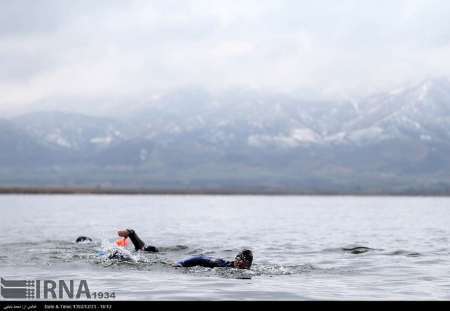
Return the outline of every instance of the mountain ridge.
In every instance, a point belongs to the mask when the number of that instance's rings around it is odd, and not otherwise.
[[[450,150],[450,82],[446,79],[434,79],[404,89],[355,100],[333,102],[300,100],[287,95],[270,96],[257,92],[229,92],[219,97],[197,89],[158,97],[125,118],[101,118],[72,113],[52,112],[31,113],[0,122],[0,128],[16,128],[14,135],[29,148],[22,151],[28,155],[27,170],[12,170],[26,162],[8,135],[0,136],[1,150],[8,150],[9,157],[0,157],[0,186],[21,185],[49,185],[58,180],[69,186],[130,186],[138,188],[153,188],[163,185],[167,188],[256,187],[267,189],[295,189],[302,191],[356,190],[361,192],[400,189],[450,189],[450,178],[447,173],[450,165],[447,155]],[[38,172],[45,172],[38,179]]]

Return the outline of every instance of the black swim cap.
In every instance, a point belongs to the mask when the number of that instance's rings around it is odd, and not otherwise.
[[[84,242],[89,241],[87,242],[92,242],[92,239],[88,237],[84,236],[80,236],[76,239],[76,243]]]
[[[252,251],[247,249],[243,249],[236,257],[236,260],[241,260],[247,263],[249,268],[250,268],[251,264],[252,266],[253,256]]]

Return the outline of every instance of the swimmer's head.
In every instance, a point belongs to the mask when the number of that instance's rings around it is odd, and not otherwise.
[[[234,266],[235,268],[244,269],[250,269],[253,259],[253,255],[251,250],[245,249],[236,255],[234,262]]]
[[[79,236],[76,240],[75,242],[77,243],[88,242],[92,242],[92,239],[88,237],[84,236]]]
[[[129,238],[128,237],[130,233],[128,229],[123,229],[125,230],[120,230],[117,232],[118,236],[125,238]]]

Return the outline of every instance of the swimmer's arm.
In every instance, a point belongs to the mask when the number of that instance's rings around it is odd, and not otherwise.
[[[118,235],[121,237],[128,238],[131,240],[135,248],[135,250],[142,250],[145,246],[145,244],[139,237],[133,229],[124,229],[126,230],[122,230],[118,231]]]
[[[125,238],[130,238],[134,246],[136,251],[139,250],[143,250],[149,252],[159,252],[158,248],[154,246],[150,245],[146,246],[144,242],[140,239],[136,232],[132,229],[128,229],[124,230],[118,231],[118,235]]]

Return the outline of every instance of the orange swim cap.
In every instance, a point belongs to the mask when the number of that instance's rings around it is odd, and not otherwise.
[[[124,247],[128,246],[128,242],[127,238],[123,238],[125,239],[120,239],[116,241],[116,245],[120,247]]]

